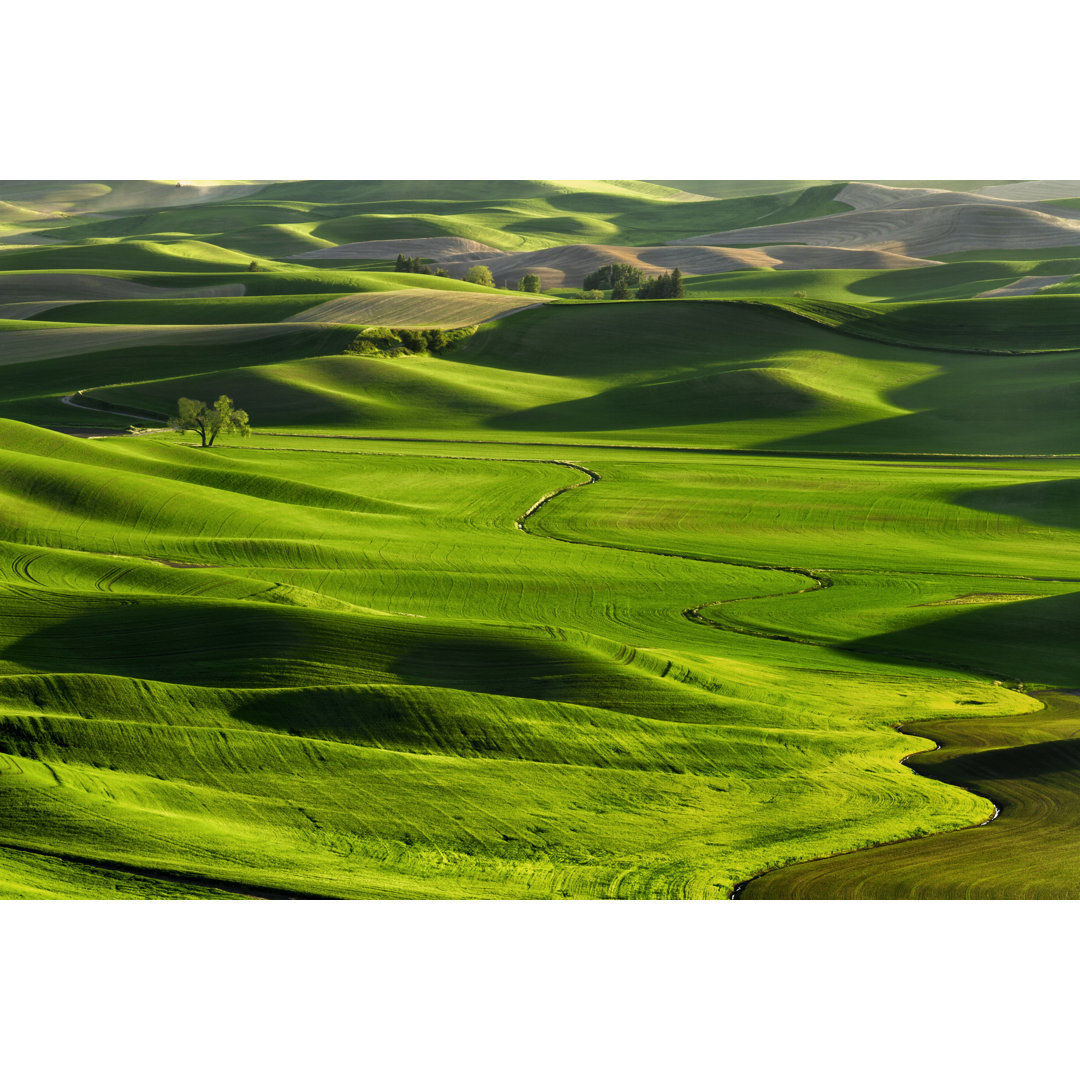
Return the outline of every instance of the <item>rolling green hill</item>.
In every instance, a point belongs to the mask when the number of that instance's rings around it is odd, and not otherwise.
[[[806,589],[806,577],[737,563],[758,555],[729,542],[679,558],[658,517],[634,530],[635,555],[584,490],[561,498],[557,517],[541,512],[530,536],[512,524],[541,495],[584,479],[554,462],[476,459],[452,452],[362,453],[355,447],[223,450],[212,455],[159,442],[87,443],[9,423],[3,431],[5,492],[18,505],[21,528],[4,536],[2,683],[10,689],[1,751],[19,768],[3,842],[28,849],[254,887],[343,896],[711,896],[728,889],[764,856],[824,853],[882,834],[959,824],[982,812],[980,802],[955,788],[949,800],[895,763],[901,742],[881,716],[1027,709],[1026,699],[950,671],[924,685],[918,669],[852,654],[834,658],[827,683],[814,674],[813,648],[708,632],[680,613],[697,602]],[[622,508],[657,488],[626,454],[609,451],[594,462]],[[847,806],[846,825],[828,824],[838,798]],[[775,822],[775,840],[761,847],[764,821]],[[88,813],[99,822],[92,831],[73,832]],[[584,539],[581,546],[543,539],[547,535]],[[792,783],[792,759],[800,760],[803,781]],[[671,508],[690,505],[676,489]]]
[[[721,199],[702,199],[683,191],[642,182],[547,183],[526,181],[324,181],[283,183],[237,190],[237,196],[153,209],[135,197],[132,213],[109,214],[108,219],[47,219],[48,237],[69,251],[0,251],[0,268],[120,266],[122,257],[131,268],[164,269],[165,260],[202,258],[209,269],[255,257],[267,259],[358,241],[440,236],[464,237],[505,251],[532,250],[565,243],[653,244],[701,232],[812,218],[849,209],[834,199],[843,184],[821,185]],[[97,196],[79,201],[80,189],[73,187],[59,192],[42,192],[37,204],[97,207]],[[26,221],[25,201],[5,215],[0,207],[0,221]],[[123,245],[118,251],[93,252],[85,249],[106,242]],[[20,187],[12,192],[24,199],[34,191]],[[105,185],[88,185],[92,193]]]
[[[1080,327],[1076,251],[1029,248],[888,269],[745,270],[687,276],[685,299],[613,302],[488,288],[430,274],[392,273],[394,245],[355,265],[289,257],[371,239],[463,238],[465,259],[574,244],[658,245],[690,236],[846,214],[842,181],[317,181],[199,186],[157,182],[0,182],[0,787],[0,898],[725,898],[747,880],[742,896],[1080,896],[1070,830],[1077,812],[1071,688],[1077,686]],[[251,438],[225,434],[210,451],[162,426],[182,396],[211,402],[223,393],[252,415]],[[905,194],[857,183],[851,199],[889,204]],[[923,182],[967,199],[986,182]],[[912,769],[902,762],[932,740],[945,746]],[[932,211],[953,195],[918,196]]]

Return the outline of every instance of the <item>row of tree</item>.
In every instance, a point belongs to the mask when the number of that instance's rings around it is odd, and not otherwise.
[[[585,277],[582,286],[585,298],[597,298],[597,292],[610,289],[612,300],[644,299],[679,298],[685,296],[681,270],[677,267],[669,273],[662,274],[655,278],[649,278],[642,269],[626,264],[616,263],[603,266]]]
[[[353,354],[366,355],[395,356],[418,353],[439,354],[455,346],[476,332],[476,325],[446,330],[433,328],[427,329],[379,327],[369,328],[357,336],[345,351]]]
[[[395,265],[395,272],[402,272],[447,277],[447,272],[442,268],[426,263],[418,257],[407,257],[400,253],[398,253]]]
[[[636,291],[636,299],[655,299],[682,298],[684,294],[684,288],[680,269],[676,267],[670,273],[662,274],[657,277],[647,281]],[[617,299],[613,292],[613,299]]]

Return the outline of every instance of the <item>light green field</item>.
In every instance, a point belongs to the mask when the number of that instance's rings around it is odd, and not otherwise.
[[[907,717],[1028,710],[1029,702],[982,677],[923,670],[892,657],[837,652],[821,672],[816,647],[711,631],[682,614],[697,604],[808,588],[805,575],[736,564],[761,558],[737,538],[699,545],[694,558],[678,558],[663,523],[690,505],[683,487],[671,491],[671,510],[634,523],[632,544],[657,553],[594,546],[628,537],[609,517],[612,497],[621,515],[659,487],[633,454],[599,451],[587,461],[604,479],[560,497],[518,529],[513,523],[537,498],[587,478],[558,464],[411,453],[359,452],[355,443],[298,441],[289,449],[225,448],[211,455],[167,442],[86,443],[9,424],[5,430],[4,485],[23,525],[5,537],[3,672],[11,693],[3,734],[14,801],[2,843],[247,885],[345,896],[710,896],[724,893],[759,865],[977,820],[984,804],[956,788],[938,791],[897,764],[905,742],[888,724]],[[688,478],[682,460],[655,454],[658,466]],[[692,468],[706,490],[717,466],[699,461]],[[99,824],[75,834],[87,814]]]
[[[0,223],[29,221],[60,242],[0,251],[0,303],[40,308],[0,321],[0,817],[0,897],[721,898],[771,867],[741,895],[859,895],[863,863],[825,858],[858,849],[927,852],[874,871],[874,895],[911,895],[921,865],[951,865],[917,895],[958,895],[1003,860],[1042,867],[1028,888],[1015,873],[986,877],[988,895],[1080,895],[1069,843],[1074,780],[1066,727],[1074,718],[1059,690],[1080,685],[1074,641],[1078,609],[1080,309],[1075,293],[972,299],[1025,276],[1075,276],[1077,253],[1027,252],[897,271],[754,271],[688,278],[685,301],[566,302],[424,275],[300,266],[264,257],[364,239],[460,235],[514,251],[578,241],[631,244],[838,212],[840,184],[709,184],[311,181],[202,193],[134,183],[0,184]],[[201,450],[175,432],[90,441],[47,428],[123,430],[171,415],[180,396],[211,401],[224,392],[252,415],[254,435]],[[477,326],[476,332],[440,355],[356,352],[362,328]],[[1032,809],[1022,842],[986,821],[996,806]],[[950,748],[917,772],[901,763],[930,737]],[[959,878],[947,844],[983,834]],[[977,761],[973,781],[963,744],[999,755]],[[999,786],[1029,762],[1019,789]]]

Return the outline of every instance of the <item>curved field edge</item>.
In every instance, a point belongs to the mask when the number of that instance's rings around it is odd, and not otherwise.
[[[995,814],[980,827],[892,843],[767,871],[738,889],[738,899],[1080,899],[1080,742],[1077,738],[1080,703],[1074,691],[1040,691],[1034,695],[1045,707],[1034,714],[979,721],[978,725],[955,719],[904,725],[904,732],[936,741],[936,749],[914,755],[907,764],[921,775],[967,788],[996,804]]]

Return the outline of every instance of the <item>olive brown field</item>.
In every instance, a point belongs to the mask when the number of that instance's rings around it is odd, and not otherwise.
[[[0,181],[0,899],[1080,899],[1080,652],[1080,208],[1080,182],[702,181],[326,181],[235,183]],[[224,394],[250,415],[250,432],[222,432],[211,448],[170,422],[183,398],[212,403]],[[620,262],[646,279],[681,268],[681,296],[628,300],[582,287],[585,275]]]

